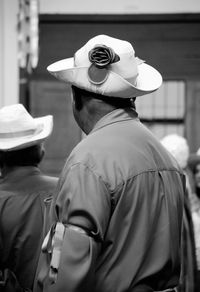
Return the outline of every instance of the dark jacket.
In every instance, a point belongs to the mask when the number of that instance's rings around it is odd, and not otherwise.
[[[44,202],[44,199],[54,195],[56,184],[57,186],[57,178],[47,176],[43,175],[37,167],[17,167],[11,171],[4,177],[0,179],[0,269],[3,274],[4,279],[0,281],[8,281],[4,278],[9,276],[12,273],[16,277],[21,287],[32,289],[35,273],[42,242]],[[3,291],[3,282],[0,291]]]
[[[52,229],[46,241],[50,243],[40,263],[48,262],[49,250],[53,253],[51,262],[52,268],[45,270],[44,266],[39,268],[34,291],[73,292],[118,292],[133,291],[140,285],[150,287],[144,291],[161,290],[178,285],[180,274],[180,248],[185,180],[184,174],[175,161],[146,127],[139,120],[135,111],[131,109],[118,109],[103,117],[95,126],[91,133],[76,146],[69,157],[63,170],[59,184],[57,194],[52,205],[51,214]],[[81,230],[85,230],[85,235]]]

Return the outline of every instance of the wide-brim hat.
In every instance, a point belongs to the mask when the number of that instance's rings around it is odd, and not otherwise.
[[[135,52],[130,42],[110,37],[106,35],[98,35],[90,40],[75,53],[74,57],[63,59],[52,64],[47,67],[47,70],[58,79],[82,89],[104,95],[109,96],[125,98],[129,98],[144,95],[152,92],[158,89],[162,83],[162,75],[154,68],[135,56]]]
[[[33,145],[38,144],[45,140],[51,133],[53,128],[53,117],[50,115],[34,118],[29,114],[22,104],[13,104],[15,105],[6,106],[0,109],[0,151],[11,151],[29,147]]]

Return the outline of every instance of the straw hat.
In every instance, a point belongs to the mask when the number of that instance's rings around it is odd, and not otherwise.
[[[154,68],[135,56],[135,52],[132,46],[129,42],[105,35],[98,35],[91,39],[75,53],[74,57],[64,59],[54,63],[47,67],[47,70],[58,79],[70,84],[89,91],[108,96],[124,98],[129,98],[144,95],[152,92],[158,89],[162,83],[162,75]]]
[[[37,118],[33,118],[26,110],[22,104],[13,104],[15,105],[6,106],[0,109],[0,151],[10,151],[25,148],[41,142],[47,138],[51,134],[53,127],[53,117],[50,115],[42,117]]]

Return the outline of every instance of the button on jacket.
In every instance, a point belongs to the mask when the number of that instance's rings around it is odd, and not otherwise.
[[[42,243],[44,199],[54,194],[57,182],[57,178],[47,176],[43,175],[37,167],[27,166],[29,167],[18,167],[9,172],[5,177],[0,179],[0,268],[3,270],[8,269],[14,273],[21,287],[32,289],[39,255]]]
[[[146,285],[155,290],[160,290],[176,286],[178,283],[180,271],[180,244],[182,220],[183,200],[185,189],[185,177],[175,161],[152,134],[139,120],[134,109],[118,109],[108,114],[98,121],[91,133],[76,146],[70,155],[63,170],[59,183],[58,192],[52,205],[51,214],[51,223],[61,222],[66,227],[61,248],[61,253],[57,275],[52,283],[49,271],[44,275],[44,270],[39,270],[35,287],[35,291],[74,292],[120,292],[131,291],[139,285]],[[70,226],[85,230],[86,235]]]

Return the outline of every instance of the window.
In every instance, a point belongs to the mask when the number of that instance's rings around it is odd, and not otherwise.
[[[174,133],[184,136],[184,125],[185,103],[185,83],[182,81],[164,81],[160,89],[148,95],[141,96],[136,99],[136,107],[139,114],[140,120],[160,139],[166,135]]]

